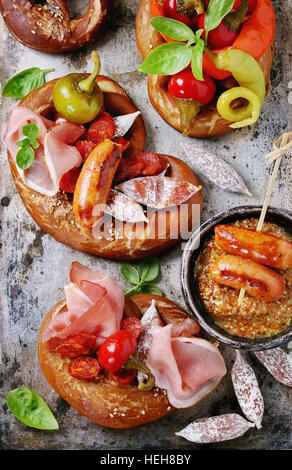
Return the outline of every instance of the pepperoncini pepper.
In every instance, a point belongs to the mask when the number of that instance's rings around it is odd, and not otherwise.
[[[95,81],[100,71],[100,59],[96,51],[92,51],[92,58],[94,62],[94,69],[90,76],[85,74],[75,73],[70,74],[60,79],[55,86],[53,90],[53,100],[56,111],[69,121],[78,124],[85,124],[93,120],[99,113],[103,105],[103,95],[101,90]]]
[[[135,369],[141,372],[147,377],[146,381],[142,382],[140,382],[138,386],[138,390],[150,390],[154,387],[155,383],[155,379],[148,367],[142,361],[140,358],[137,348],[127,361],[122,367],[122,369]]]
[[[251,55],[239,50],[232,49],[219,52],[217,56],[213,56],[212,59],[217,68],[231,72],[233,76],[240,86],[229,89],[221,94],[217,102],[217,109],[223,118],[229,121],[236,121],[229,127],[238,128],[253,124],[258,118],[261,106],[264,100],[266,92],[264,75],[262,70],[257,61]],[[243,98],[248,101],[248,105],[237,109],[231,108],[231,103],[237,98]]]

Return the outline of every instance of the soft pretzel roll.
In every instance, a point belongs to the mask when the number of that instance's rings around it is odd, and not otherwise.
[[[95,423],[112,428],[131,428],[158,419],[174,410],[170,405],[166,394],[156,387],[149,391],[139,391],[135,385],[120,386],[108,377],[100,375],[96,381],[86,381],[77,379],[69,375],[67,370],[70,360],[54,352],[49,351],[46,344],[42,342],[42,336],[54,316],[65,308],[65,301],[61,301],[50,310],[44,317],[39,331],[38,350],[40,365],[47,380],[59,395],[80,413]],[[166,298],[159,296],[147,294],[138,294],[126,299],[124,316],[134,316],[141,317],[149,307],[153,298],[158,311],[165,324],[176,323],[185,319],[188,315],[182,308]]]
[[[22,181],[12,158],[8,151],[8,157],[13,178],[22,200],[29,213],[38,225],[58,241],[63,244],[77,250],[111,259],[127,260],[140,258],[150,255],[157,254],[175,245],[181,238],[172,234],[170,228],[170,221],[177,228],[180,210],[172,209],[166,214],[166,233],[160,233],[158,239],[157,230],[157,211],[153,211],[150,215],[149,224],[143,223],[138,225],[120,222],[116,228],[109,219],[104,225],[105,236],[101,238],[94,236],[91,231],[84,231],[74,220],[72,197],[63,191],[59,191],[55,196],[48,196],[40,194],[29,187]],[[99,76],[97,81],[104,94],[105,106],[106,110],[114,116],[136,112],[137,110],[122,88],[115,82],[107,77]],[[48,118],[52,118],[54,111],[52,96],[52,91],[57,80],[53,80],[26,96],[19,104],[28,107],[34,111]],[[143,118],[139,115],[125,137],[132,143],[126,153],[138,153],[143,151],[146,139],[146,133]],[[184,179],[197,186],[199,181],[189,167],[183,162],[173,157],[163,156],[171,165],[170,175]],[[198,204],[198,217],[203,200],[200,191],[187,201],[189,209],[186,227],[193,221],[191,208],[193,204]],[[121,229],[124,230],[121,238]]]
[[[45,5],[34,0],[0,0],[0,10],[7,26],[13,36],[20,42],[26,46],[45,52],[54,53],[59,53],[79,49],[94,40],[101,31],[108,20],[113,9],[114,0],[89,0],[87,10],[84,15],[78,18],[70,18],[66,0],[47,0]]]
[[[169,93],[167,87],[170,76],[154,75],[148,75],[148,90],[149,98],[153,106],[156,110],[166,122],[182,133],[179,111],[174,99]],[[201,138],[221,135],[230,132],[235,129],[230,128],[230,122],[222,118],[219,114],[216,108],[217,97],[211,103],[203,107],[197,117],[193,120],[189,134],[190,137],[197,137]],[[136,41],[139,52],[143,60],[147,57],[152,50],[165,42],[160,33],[154,29],[150,23],[151,18],[150,5],[149,0],[141,0],[136,17]],[[266,87],[268,93],[270,86],[270,73],[273,61],[274,53],[274,44],[272,44],[259,61],[265,77]]]

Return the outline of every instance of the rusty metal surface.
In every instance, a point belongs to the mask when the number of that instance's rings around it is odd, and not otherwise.
[[[0,447],[6,449],[197,449],[202,447],[175,436],[175,432],[181,429],[194,419],[231,412],[241,413],[232,386],[229,373],[222,381],[218,388],[194,407],[184,410],[178,410],[163,419],[132,430],[116,431],[95,425],[80,415],[57,395],[47,383],[39,367],[37,353],[37,339],[39,326],[46,311],[63,297],[63,285],[67,283],[71,261],[76,260],[92,268],[108,271],[120,283],[119,264],[75,251],[58,243],[38,228],[25,210],[11,178],[4,145],[2,138],[10,110],[16,101],[6,98],[1,101],[1,182],[0,186],[1,242],[0,322],[1,342],[1,357],[0,370],[1,378]],[[102,73],[118,81],[125,89],[143,114],[147,129],[147,149],[184,158],[180,144],[182,136],[166,124],[153,109],[148,100],[145,76],[137,72],[140,60],[136,47],[134,26],[138,0],[117,0],[114,17],[106,34],[85,50],[57,56],[33,51],[20,44],[10,35],[1,18],[1,88],[7,79],[23,69],[37,65],[42,68],[55,67],[55,72],[48,75],[47,80],[74,71],[90,70],[90,53],[93,48],[99,51],[102,61]],[[289,2],[273,1],[277,19],[276,51],[272,74],[272,89],[263,106],[260,120],[251,128],[246,128],[223,137],[196,141],[203,148],[213,150],[238,170],[252,193],[252,197],[237,195],[219,189],[202,178],[204,205],[201,222],[217,213],[231,207],[248,204],[261,205],[271,169],[263,156],[270,150],[272,142],[291,126],[291,107],[288,103],[289,61],[291,34]],[[208,445],[208,449],[292,449],[292,390],[276,382],[251,354],[245,357],[255,369],[265,402],[265,411],[262,430],[251,429],[242,437],[225,443]],[[5,397],[9,390],[24,385],[33,388],[45,398],[59,421],[60,431],[47,433],[31,429],[16,420],[7,408]],[[180,269],[181,246],[160,257],[162,274],[158,284],[169,298],[184,306],[179,277]],[[274,206],[292,210],[291,189],[291,160],[287,155],[283,160],[270,203]],[[234,350],[221,347],[229,372],[234,359]],[[86,1],[81,1],[78,8],[86,6]]]

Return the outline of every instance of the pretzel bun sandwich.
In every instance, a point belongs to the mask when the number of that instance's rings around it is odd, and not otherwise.
[[[40,328],[38,344],[39,359],[42,370],[47,380],[60,396],[87,418],[98,424],[112,428],[130,428],[158,419],[176,408],[185,408],[195,404],[214,389],[226,373],[224,360],[216,345],[198,336],[200,330],[196,322],[180,307],[165,297],[149,294],[137,294],[127,299],[117,283],[106,273],[94,271],[74,261],[70,273],[71,283],[64,287],[66,299],[55,306],[45,315]]]
[[[89,0],[87,11],[80,17],[71,19],[66,0],[48,0],[45,2],[37,2],[34,0],[0,0],[0,11],[7,26],[12,35],[20,42],[26,46],[41,51],[51,53],[60,53],[79,49],[96,39],[109,19],[113,8],[113,0]]]
[[[40,227],[60,242],[75,249],[112,259],[140,258],[160,252],[175,245],[199,218],[202,201],[201,193],[196,176],[184,162],[174,157],[143,151],[146,139],[146,132],[142,117],[125,92],[116,82],[98,74],[100,66],[98,54],[93,53],[95,67],[92,74],[70,74],[63,78],[50,81],[29,94],[12,110],[4,139],[8,149],[8,157],[14,181],[24,204],[30,214]],[[193,205],[198,208],[195,214]]]
[[[250,125],[258,119],[261,107],[270,85],[270,74],[274,53],[275,17],[270,0],[142,0],[136,16],[136,43],[141,56],[144,61],[139,70],[148,74],[148,92],[151,103],[165,121],[184,135],[203,138],[224,134],[234,129]]]

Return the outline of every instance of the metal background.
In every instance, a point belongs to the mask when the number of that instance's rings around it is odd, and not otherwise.
[[[108,261],[75,251],[60,244],[39,229],[24,208],[11,177],[4,144],[2,138],[10,111],[16,103],[14,99],[4,98],[1,104],[1,162],[0,207],[2,231],[0,299],[2,312],[0,318],[1,344],[1,430],[0,447],[6,449],[253,449],[291,449],[292,425],[291,389],[276,382],[251,353],[244,356],[254,368],[265,400],[265,410],[262,430],[251,429],[242,437],[228,442],[199,446],[174,435],[194,419],[231,412],[241,412],[234,393],[229,373],[217,388],[196,406],[185,410],[177,410],[170,415],[155,422],[131,430],[117,431],[95,425],[79,414],[58,396],[47,383],[39,366],[37,354],[37,339],[39,326],[46,311],[63,297],[63,286],[67,283],[71,261],[76,260],[92,268],[108,271],[117,282],[123,283],[118,271],[119,263]],[[46,69],[54,66],[56,71],[46,76],[48,80],[72,72],[90,71],[92,67],[90,56],[92,49],[98,50],[102,60],[102,73],[118,81],[141,111],[147,127],[147,149],[176,156],[185,160],[180,144],[182,136],[164,122],[153,109],[148,99],[145,76],[137,72],[140,61],[135,42],[135,16],[139,0],[116,0],[115,14],[107,33],[89,47],[77,52],[58,55],[47,54],[32,50],[20,44],[10,35],[1,18],[1,88],[8,78],[22,70],[34,66]],[[246,197],[221,190],[207,181],[199,174],[203,187],[204,205],[201,222],[230,207],[248,204],[261,205],[272,169],[263,157],[271,149],[271,145],[289,126],[291,111],[288,101],[289,63],[292,51],[287,48],[291,40],[291,2],[273,1],[277,21],[276,52],[271,77],[273,87],[262,108],[261,116],[256,124],[222,137],[195,141],[199,146],[211,150],[234,166],[242,176],[253,195]],[[27,427],[14,418],[6,407],[6,392],[21,385],[33,388],[44,397],[55,414],[60,426],[59,432],[41,432]],[[181,246],[160,257],[161,273],[159,285],[169,298],[184,306],[180,284]],[[292,210],[291,190],[291,157],[286,156],[282,162],[270,204]],[[221,347],[229,372],[234,360],[234,350]],[[86,10],[87,1],[76,2],[70,3],[73,14]]]

